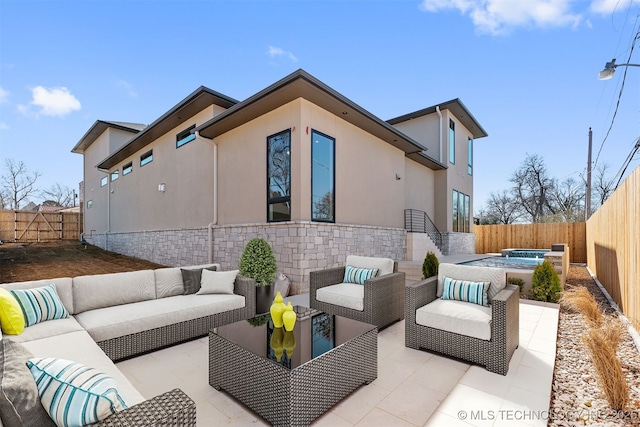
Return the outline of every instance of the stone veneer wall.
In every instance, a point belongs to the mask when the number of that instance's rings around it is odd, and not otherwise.
[[[472,254],[476,254],[476,238],[475,233],[445,232],[442,235],[443,248],[442,253],[445,255]]]
[[[213,262],[220,263],[223,270],[237,269],[239,259],[248,239],[260,236],[269,242],[274,251],[279,271],[287,275],[291,281],[291,293],[296,294],[309,292],[309,271],[344,265],[347,255],[352,254],[393,258],[396,262],[404,260],[406,240],[405,229],[345,224],[330,224],[301,221],[292,222],[246,224],[214,226],[213,231]],[[208,231],[205,227],[196,229],[148,231],[143,232],[113,233],[84,237],[88,242],[104,249],[170,266],[196,265],[206,263],[208,254],[207,247]]]

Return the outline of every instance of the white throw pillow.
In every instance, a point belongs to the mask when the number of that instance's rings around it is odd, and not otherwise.
[[[222,271],[210,271],[203,268],[201,279],[201,288],[196,294],[202,295],[205,294],[233,294],[235,279],[240,270]]]

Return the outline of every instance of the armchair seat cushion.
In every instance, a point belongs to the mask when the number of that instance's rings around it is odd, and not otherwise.
[[[491,327],[492,311],[491,307],[485,307],[480,305],[462,301],[437,299],[432,302],[424,306],[417,309],[415,322],[420,325],[476,338],[488,341],[491,339]]]
[[[316,289],[316,299],[321,302],[340,306],[360,311],[364,311],[364,286],[359,284],[349,283],[341,283]]]

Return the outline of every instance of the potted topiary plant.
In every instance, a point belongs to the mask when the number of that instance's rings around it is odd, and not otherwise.
[[[439,261],[436,256],[433,252],[429,251],[426,255],[422,268],[423,278],[424,279],[437,275],[439,266]]]
[[[245,277],[251,278],[256,281],[256,314],[268,313],[273,297],[273,286],[277,269],[276,262],[272,249],[267,241],[261,238],[254,238],[249,241],[244,249],[239,262],[239,274]]]

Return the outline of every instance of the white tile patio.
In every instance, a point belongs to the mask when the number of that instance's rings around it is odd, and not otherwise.
[[[483,368],[427,352],[409,349],[404,346],[404,321],[398,322],[380,332],[378,338],[378,378],[370,384],[359,388],[315,421],[312,425],[337,427],[346,426],[503,426],[507,425],[544,426],[549,405],[554,364],[558,316],[558,305],[520,300],[520,345],[511,361],[509,373],[505,376],[490,373]],[[177,387],[182,389],[197,403],[197,421],[199,426],[261,426],[269,424],[226,393],[215,390],[208,385],[208,337],[200,339],[118,363],[117,365],[147,399]],[[299,295],[292,298],[294,304],[308,305],[308,295]]]

